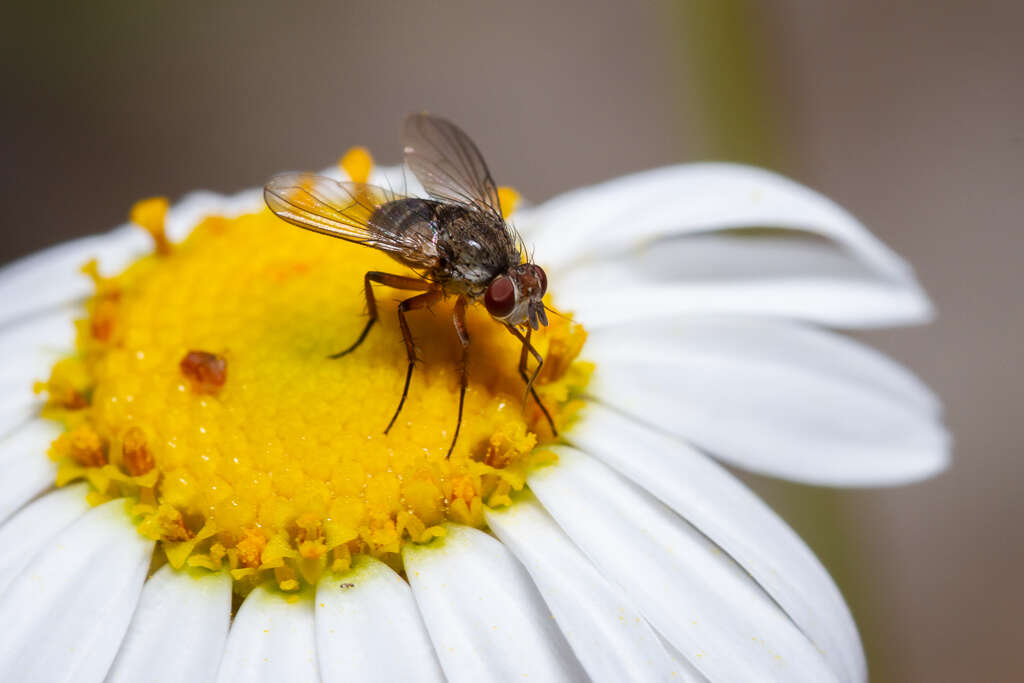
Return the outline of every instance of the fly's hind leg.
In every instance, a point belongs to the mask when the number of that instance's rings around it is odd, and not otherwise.
[[[543,357],[536,350],[530,342],[532,328],[528,328],[525,335],[512,325],[506,325],[510,332],[522,342],[522,346],[519,364],[519,372],[527,387],[527,393],[524,397],[524,405],[527,397],[531,395],[537,403],[546,419],[554,436],[558,435],[557,429],[549,412],[540,399],[534,387],[534,382],[542,369],[544,361]],[[532,375],[527,375],[528,353],[537,361],[537,366]]]
[[[409,311],[428,307],[445,297],[441,290],[431,290],[402,301],[398,307],[398,316],[400,327],[407,352],[408,364],[403,390],[399,403],[393,416],[384,431],[385,435],[389,432],[401,411],[407,396],[416,359],[416,353],[415,344],[406,320],[405,314]],[[416,280],[424,288],[430,288],[432,285]]]
[[[378,313],[371,283],[375,282],[395,289],[421,291],[433,289],[431,284],[416,278],[397,275],[376,271],[368,271],[364,277],[364,286],[367,310],[369,318],[362,331],[354,343],[345,349],[329,356],[330,359],[336,359],[344,356],[352,352],[361,345],[378,318]]]
[[[465,395],[468,383],[467,364],[467,355],[470,342],[465,318],[466,304],[466,299],[460,295],[456,302],[453,314],[453,321],[462,349],[459,363],[460,377],[460,392],[457,422],[453,438],[446,457],[450,458],[459,435],[462,419]]]

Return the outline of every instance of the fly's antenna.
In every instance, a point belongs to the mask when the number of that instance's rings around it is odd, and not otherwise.
[[[549,312],[565,320],[572,321],[571,317],[566,315],[559,312],[555,309],[545,304],[542,304],[545,311]]]

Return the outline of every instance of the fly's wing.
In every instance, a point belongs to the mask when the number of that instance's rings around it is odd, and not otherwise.
[[[402,198],[382,188],[362,183],[344,182],[309,173],[286,173],[274,177],[264,186],[264,200],[272,212],[282,219],[301,228],[371,247],[400,256],[414,258],[423,245],[416,235],[404,231],[398,222],[389,218],[387,213],[375,211],[382,205]]]
[[[411,114],[404,120],[403,139],[405,161],[430,195],[437,200],[463,205],[477,210],[490,213],[501,221],[502,215],[497,187],[478,149],[471,139],[458,127],[446,120],[426,114]]]

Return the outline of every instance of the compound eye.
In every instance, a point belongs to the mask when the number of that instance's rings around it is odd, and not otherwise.
[[[489,286],[485,294],[484,302],[487,310],[492,316],[499,319],[508,316],[514,309],[516,300],[515,289],[512,280],[506,276],[499,276]]]
[[[540,294],[542,298],[546,293],[548,284],[546,274],[544,270],[540,266],[535,266],[535,270],[541,287]]]

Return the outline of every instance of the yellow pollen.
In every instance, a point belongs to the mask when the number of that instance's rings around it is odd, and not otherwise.
[[[358,146],[349,149],[339,162],[340,167],[349,177],[351,181],[358,183],[367,183],[373,168],[373,159],[368,149]]]
[[[381,317],[360,347],[339,360],[327,357],[353,343],[366,321],[362,278],[369,269],[413,276],[381,252],[295,229],[266,211],[234,218],[208,217],[176,248],[141,259],[117,277],[102,278],[89,266],[97,288],[78,327],[77,354],[56,364],[48,381],[36,385],[50,397],[44,413],[68,428],[52,445],[49,456],[58,463],[58,485],[82,478],[91,484],[90,503],[128,496],[139,532],[154,539],[171,565],[229,571],[240,594],[269,578],[289,592],[316,581],[322,571],[346,569],[356,554],[372,554],[399,569],[402,544],[426,542],[443,534],[445,521],[484,526],[483,505],[505,505],[525,483],[526,470],[554,457],[542,447],[554,438],[535,400],[523,403],[525,386],[518,372],[520,343],[478,305],[468,307],[469,380],[460,435],[451,459],[445,457],[457,422],[460,347],[452,323],[452,298],[407,316],[419,353],[405,407],[388,435],[382,433],[399,401],[407,363],[397,319],[397,301],[410,295],[381,286],[374,289]],[[533,334],[533,343],[547,361],[535,387],[560,429],[571,423],[591,367],[576,360],[587,335],[570,317],[551,316],[551,326]],[[137,204],[131,218],[152,233],[164,220],[158,199]],[[352,178],[364,178],[373,166],[368,153],[356,147],[341,163]]]

